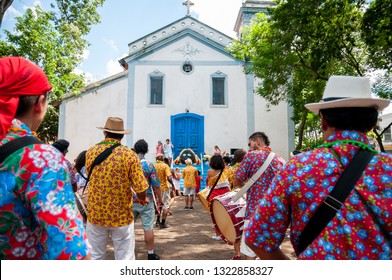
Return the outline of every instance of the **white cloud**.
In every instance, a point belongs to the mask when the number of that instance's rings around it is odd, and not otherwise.
[[[243,0],[213,0],[215,1],[208,0],[200,1],[194,1],[195,5],[191,7],[191,12],[193,16],[195,13],[199,20],[220,31],[232,37],[236,36],[235,32],[233,31],[236,19],[240,8],[242,4]]]
[[[109,39],[103,39],[106,44],[110,46],[110,47],[116,51],[118,51],[118,47],[116,45],[115,41],[112,39],[107,40]]]
[[[88,49],[84,49],[82,56],[83,60],[87,60],[89,58],[90,52]]]
[[[114,75],[123,71],[125,70],[123,68],[118,61],[120,59],[126,56],[127,56],[127,54],[123,54],[123,55],[115,59],[109,59],[106,64],[106,74],[109,76]]]

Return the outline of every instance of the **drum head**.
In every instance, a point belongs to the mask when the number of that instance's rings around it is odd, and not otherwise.
[[[214,216],[216,225],[222,234],[229,242],[234,243],[237,237],[235,227],[232,221],[232,219],[226,209],[222,204],[221,202],[217,200],[213,200],[212,203],[212,212]]]

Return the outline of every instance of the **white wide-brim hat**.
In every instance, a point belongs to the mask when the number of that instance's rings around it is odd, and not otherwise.
[[[99,129],[116,134],[129,134],[132,132],[129,130],[125,130],[124,127],[124,123],[122,119],[117,117],[109,117],[106,122],[104,127],[96,127]]]
[[[322,99],[317,103],[311,103],[304,105],[307,109],[316,114],[318,114],[320,109],[353,107],[373,107],[378,110],[382,110],[390,104],[390,99],[372,98],[369,78],[365,77],[343,76],[331,76],[328,81]]]

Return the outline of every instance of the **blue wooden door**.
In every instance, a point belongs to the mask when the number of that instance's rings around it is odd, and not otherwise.
[[[192,149],[200,158],[200,154],[204,152],[204,117],[196,114],[190,113],[183,113],[171,117],[171,134],[172,142],[174,146],[174,159],[178,156],[183,149]]]

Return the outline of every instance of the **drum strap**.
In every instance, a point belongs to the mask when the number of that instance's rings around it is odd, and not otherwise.
[[[26,136],[18,138],[17,138],[7,143],[0,147],[0,164],[2,164],[6,159],[6,158],[18,150],[22,148],[31,144],[43,144],[43,142],[42,142],[35,137],[31,136]]]
[[[255,183],[268,167],[273,159],[275,155],[275,153],[271,152],[268,156],[267,158],[259,169],[247,182],[238,192],[238,193],[230,199],[234,202],[235,202],[244,194],[246,193],[251,186]]]
[[[209,198],[212,193],[212,192],[216,186],[223,172],[223,170],[220,171],[222,172],[220,172],[218,177],[211,189],[207,197],[207,201],[209,201]]]
[[[87,180],[82,192],[82,196],[84,193],[86,188],[89,181],[94,167],[98,165],[104,161],[112,152],[115,148],[121,145],[120,143],[117,143],[104,150],[102,153],[97,156],[93,162],[88,174]]]

